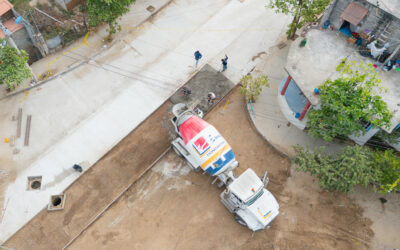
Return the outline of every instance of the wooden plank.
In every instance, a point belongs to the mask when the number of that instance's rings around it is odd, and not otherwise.
[[[17,119],[18,119],[17,123],[17,127],[16,138],[20,138],[21,134],[21,130],[22,118],[22,108],[19,108],[18,113]]]
[[[27,117],[26,129],[25,134],[25,138],[24,145],[27,146],[29,145],[30,128],[31,126],[31,117],[33,116],[29,115]]]

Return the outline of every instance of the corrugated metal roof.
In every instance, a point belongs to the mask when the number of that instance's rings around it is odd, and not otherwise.
[[[2,15],[11,9],[14,6],[11,3],[6,0],[0,0],[0,16]]]
[[[341,16],[341,19],[343,19],[349,22],[354,25],[358,25],[358,24],[364,17],[368,12],[368,9],[353,2],[351,2],[346,8],[343,12]]]

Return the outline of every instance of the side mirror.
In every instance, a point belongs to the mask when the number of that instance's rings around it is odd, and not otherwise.
[[[267,176],[267,170],[263,175],[261,179],[262,183],[263,182],[265,188],[267,186],[269,182],[269,178]]]

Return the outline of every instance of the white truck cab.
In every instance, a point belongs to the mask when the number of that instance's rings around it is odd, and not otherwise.
[[[212,126],[203,120],[184,104],[179,103],[173,106],[172,112],[176,116],[171,119],[177,136],[171,143],[174,150],[179,156],[183,157],[194,170],[199,171],[200,169],[219,180],[219,187],[226,186],[226,190],[221,193],[220,197],[222,202],[230,212],[236,215],[236,221],[254,231],[265,229],[279,213],[279,205],[274,197],[265,187],[268,181],[266,174],[260,179],[252,169],[248,169],[242,173],[239,177],[236,177],[233,171],[239,164],[236,160],[232,149],[219,132]]]
[[[253,170],[249,168],[227,186],[224,192],[221,193],[220,197],[222,202],[230,212],[236,214],[235,220],[239,223],[248,227],[255,232],[265,228],[276,218],[279,213],[279,205],[274,196],[265,188],[265,184],[263,182],[256,174]]]

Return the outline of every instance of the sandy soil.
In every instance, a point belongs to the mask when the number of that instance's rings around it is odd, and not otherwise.
[[[170,137],[166,128],[171,107],[171,103],[165,103],[154,113],[101,159],[76,181],[64,192],[67,197],[64,210],[51,212],[44,209],[5,243],[5,246],[15,249],[61,249],[67,242],[81,231],[89,222],[93,218],[108,204],[131,183],[148,168],[150,164],[156,160],[160,155],[164,151],[169,147]]]
[[[293,172],[290,167],[290,162],[262,140],[249,123],[242,98],[236,90],[221,103],[205,118],[219,130],[232,146],[238,159],[241,164],[237,170],[238,174],[251,166],[260,176],[263,171],[268,170],[270,179],[269,190],[276,196],[281,207],[281,214],[272,224],[270,229],[255,233],[235,223],[232,216],[219,201],[218,195],[222,190],[211,184],[212,179],[199,173],[190,172],[183,161],[172,152],[166,155],[159,163],[128,191],[71,245],[69,249],[241,249],[367,249],[371,247],[369,240],[373,235],[370,221],[362,217],[363,210],[351,199],[341,194],[321,192],[310,176],[302,173]],[[291,177],[286,176],[291,172]]]

